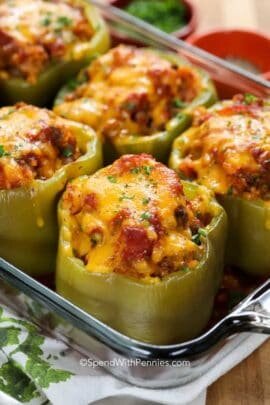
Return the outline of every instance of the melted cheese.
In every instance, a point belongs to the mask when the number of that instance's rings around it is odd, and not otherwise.
[[[71,233],[72,247],[75,255],[83,260],[88,271],[93,272],[116,272],[147,280],[155,280],[175,271],[196,267],[202,255],[203,243],[200,247],[192,240],[192,234],[197,232],[199,226],[205,226],[195,216],[195,212],[208,212],[209,197],[202,197],[194,203],[194,211],[192,203],[188,203],[176,174],[147,155],[126,155],[112,165],[101,170],[90,177],[81,177],[71,182],[68,186],[62,201],[63,218]]]
[[[204,121],[199,127],[195,126],[184,135],[183,157],[179,166],[179,170],[188,176],[194,177],[202,184],[213,190],[218,194],[232,193],[250,198],[257,198],[270,199],[270,107],[266,105],[262,106],[257,104],[246,105],[243,99],[238,96],[232,101],[224,102],[210,112]]]
[[[37,39],[45,35],[46,38],[55,39],[56,37],[57,30],[60,30],[61,35],[63,35],[62,30],[66,33],[71,32],[70,27],[82,18],[81,11],[79,8],[72,7],[72,3],[67,1],[62,1],[58,2],[39,0],[8,0],[0,2],[0,25],[2,30],[9,34],[14,38],[25,43],[35,43]],[[69,43],[71,40],[70,35],[67,39]]]
[[[78,158],[80,154],[76,141],[75,135],[69,131],[67,121],[57,116],[53,113],[47,110],[23,104],[18,104],[13,107],[5,107],[0,109],[0,189],[5,189],[21,187],[30,183],[35,179],[46,179],[52,177],[56,170],[65,164]]]
[[[69,94],[64,102],[56,107],[55,111],[62,116],[77,120],[92,126],[104,136],[114,138],[129,135],[150,135],[158,131],[163,131],[168,121],[179,112],[180,107],[176,107],[177,102],[191,102],[196,96],[201,88],[200,80],[198,75],[190,66],[176,66],[161,56],[148,50],[131,48],[123,45],[113,49],[92,63],[87,72],[88,80],[76,90],[73,94]],[[102,120],[96,119],[102,115]]]
[[[20,74],[30,81],[34,81],[37,75],[50,60],[55,58],[68,59],[72,58],[74,47],[82,42],[90,40],[93,34],[93,29],[85,14],[84,9],[76,3],[69,0],[54,1],[38,0],[8,0],[0,2],[0,36],[2,49],[0,55],[3,59],[0,64],[2,67],[2,75],[9,73],[12,75]]]

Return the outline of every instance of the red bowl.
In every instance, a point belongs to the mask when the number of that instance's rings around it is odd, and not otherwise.
[[[242,59],[247,61],[257,68],[259,73],[263,74],[266,72],[270,72],[270,37],[266,35],[255,31],[243,30],[238,30],[218,30],[200,34],[191,35],[187,40],[191,44],[201,48],[215,55],[224,59],[229,57]],[[235,88],[222,84],[218,79],[214,77],[219,93],[220,97],[230,97],[238,91]]]
[[[190,0],[182,0],[186,7],[187,11],[187,24],[180,29],[176,31],[171,33],[173,35],[182,40],[186,38],[192,34],[195,30],[197,26],[197,12],[195,7]],[[121,43],[136,44],[136,40],[131,40],[124,34],[111,30],[112,37],[115,43]],[[118,8],[123,9],[133,0],[108,0],[111,5]]]

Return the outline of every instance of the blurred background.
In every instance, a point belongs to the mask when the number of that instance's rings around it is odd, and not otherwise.
[[[198,31],[202,31],[214,28],[235,28],[235,27],[239,28],[258,29],[270,33],[270,26],[269,22],[270,14],[270,0],[192,0],[193,4],[197,6],[199,17]]]

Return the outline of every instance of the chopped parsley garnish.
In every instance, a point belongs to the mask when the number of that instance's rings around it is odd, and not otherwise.
[[[150,220],[152,216],[151,213],[147,212],[145,212],[141,215],[141,219],[144,220]]]
[[[153,166],[143,166],[141,167],[135,167],[130,170],[131,173],[136,174],[143,173],[147,175],[148,176],[149,176],[154,168]]]
[[[71,147],[67,147],[62,150],[62,155],[67,158],[71,157],[73,154],[73,149]]]
[[[57,18],[55,27],[54,32],[56,33],[60,33],[61,31],[62,30],[67,27],[70,27],[73,21],[69,18],[65,16],[61,16]]]
[[[150,198],[143,198],[142,203],[144,204],[142,205],[146,205],[150,202]]]
[[[176,116],[176,117],[178,120],[182,120],[185,116],[182,112],[178,112]]]
[[[186,107],[186,103],[181,100],[177,98],[176,98],[172,100],[172,106],[176,108],[182,108]]]
[[[244,96],[244,103],[248,105],[249,105],[258,101],[258,97],[250,93],[246,93]]]
[[[81,83],[78,79],[72,78],[74,79],[69,80],[66,86],[66,88],[70,91],[72,91],[76,89]]]
[[[157,27],[166,32],[171,33],[179,29],[186,24],[188,18],[188,14],[186,5],[183,1],[175,0],[134,0],[127,3],[126,7],[124,9],[129,13]]]
[[[116,183],[117,182],[117,178],[115,176],[111,175],[110,175],[106,177],[108,178],[107,179],[112,183]]]
[[[6,152],[3,145],[0,145],[0,159],[1,157],[10,156],[10,153]]]
[[[180,271],[185,273],[189,271],[189,268],[186,266],[183,267],[179,269]]]
[[[150,175],[154,167],[152,166],[144,166],[142,167],[144,172],[146,175]]]
[[[67,27],[71,25],[72,23],[72,19],[69,18],[65,16],[61,16],[57,18],[57,24],[58,26],[64,28],[62,27]]]
[[[197,232],[197,233],[192,236],[192,241],[198,245],[201,245],[201,237],[205,237],[207,236],[207,232],[203,228],[199,228]]]
[[[41,25],[46,27],[50,25],[52,21],[50,16],[45,16],[41,21]]]
[[[136,174],[140,173],[140,168],[139,167],[135,167],[130,170],[130,171],[132,174]]]

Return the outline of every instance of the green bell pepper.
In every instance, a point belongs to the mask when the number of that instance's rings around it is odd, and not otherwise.
[[[224,196],[217,197],[227,213],[229,221],[229,237],[227,243],[226,261],[231,264],[237,266],[249,274],[257,276],[264,276],[270,274],[270,252],[269,248],[270,244],[270,204],[258,199],[254,201],[234,196]]]
[[[188,340],[198,335],[206,325],[211,315],[214,297],[216,293],[222,277],[223,267],[223,255],[226,236],[227,219],[223,208],[213,200],[210,203],[215,214],[208,226],[204,228],[205,250],[201,261],[193,270],[179,271],[171,274],[152,284],[117,273],[94,273],[86,270],[82,261],[74,256],[71,244],[71,234],[69,230],[65,212],[60,201],[58,208],[58,216],[60,227],[60,232],[57,263],[56,286],[58,293],[100,320],[124,334],[141,341],[156,344],[169,344]],[[183,182],[186,197],[191,200],[197,196],[203,189],[202,187],[188,182]]]
[[[223,195],[217,195],[216,198],[225,209],[228,216],[228,235],[226,253],[225,257],[227,264],[236,266],[247,273],[256,276],[270,275],[270,206],[269,202],[261,200],[251,200],[231,195]],[[169,166],[179,173],[179,166],[188,142],[189,134],[192,133],[192,138],[196,139],[196,134],[199,130],[199,127],[194,127],[185,132],[175,140],[173,146],[169,161]]]
[[[35,180],[28,186],[7,190],[0,190],[0,256],[13,264],[22,270],[33,276],[42,276],[50,273],[55,270],[55,264],[57,245],[57,230],[56,205],[60,194],[68,180],[83,174],[88,174],[93,172],[102,165],[102,151],[101,144],[93,130],[90,128],[74,122],[70,121],[69,129],[75,134],[79,147],[83,154],[79,159],[63,166],[50,178],[46,180]]]
[[[148,135],[129,135],[116,137],[112,140],[106,138],[104,141],[104,158],[106,162],[110,163],[120,156],[126,154],[138,154],[144,152],[152,155],[158,160],[162,162],[166,162],[168,158],[173,140],[181,133],[190,126],[192,118],[192,111],[199,106],[210,106],[216,102],[217,96],[214,85],[207,73],[200,69],[194,67],[194,70],[199,74],[201,85],[201,89],[199,93],[192,102],[185,106],[180,108],[178,114],[170,120],[168,122],[164,131]],[[76,120],[82,120],[82,118],[72,109],[66,113],[61,114],[61,105],[66,97],[70,92],[70,86],[66,85],[60,91],[55,101],[55,112],[65,117]],[[178,66],[185,65],[189,66],[188,62],[179,56],[172,53],[154,50],[158,55],[163,58]],[[82,83],[84,74],[81,72],[78,77],[78,86]],[[146,48],[143,50],[145,51],[154,51]],[[91,123],[96,130],[99,130],[95,125]],[[89,115],[92,109],[89,105]],[[89,124],[86,121],[84,123]]]
[[[95,30],[95,34],[89,42],[74,50],[72,60],[52,61],[40,75],[35,83],[30,83],[23,79],[19,78],[0,78],[0,101],[2,105],[11,105],[19,101],[23,101],[27,103],[39,106],[45,106],[52,101],[56,94],[63,84],[73,77],[85,66],[90,62],[92,58],[107,51],[110,45],[109,33],[104,21],[95,8],[84,0],[74,0],[75,4],[81,5],[86,12],[88,18],[91,25]]]

